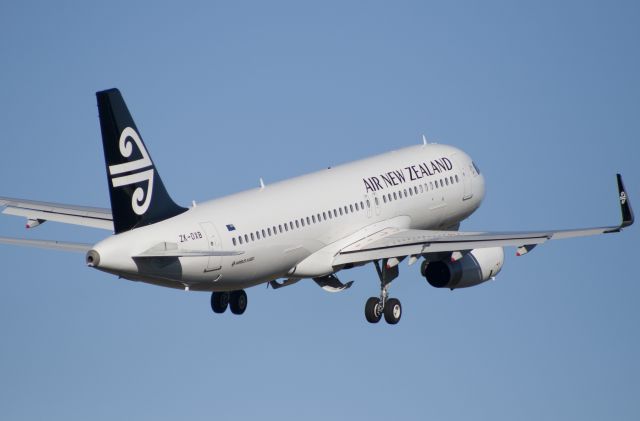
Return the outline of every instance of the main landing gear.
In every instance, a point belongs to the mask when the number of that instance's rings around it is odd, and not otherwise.
[[[240,315],[244,313],[248,305],[247,295],[244,290],[236,290],[238,291],[226,292],[213,292],[211,296],[211,308],[216,313],[224,313],[229,306],[232,314]]]
[[[383,315],[387,324],[397,324],[400,320],[402,313],[401,302],[397,299],[388,297],[388,290],[391,283],[394,279],[398,277],[399,272],[397,264],[392,267],[388,267],[388,259],[382,259],[382,268],[379,261],[373,261],[380,280],[380,297],[371,297],[366,301],[365,308],[365,316],[368,322],[373,323],[379,322]]]

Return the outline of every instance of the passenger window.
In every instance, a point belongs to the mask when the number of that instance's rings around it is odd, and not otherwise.
[[[442,179],[440,179],[440,187],[444,187],[444,184]]]
[[[448,187],[449,183],[449,179],[447,178],[445,178],[445,183]]]
[[[367,208],[370,208],[370,202],[367,198],[366,202]]]
[[[249,238],[247,234],[244,235],[245,241],[247,243],[249,242]]]
[[[339,208],[339,213],[341,217],[343,214],[342,208]]]
[[[312,215],[312,221],[314,225],[316,222],[316,220],[315,215]]]
[[[326,222],[327,218],[326,212],[323,212],[323,220],[325,220]]]
[[[289,225],[291,230],[295,229],[294,228],[293,222],[291,221],[290,220]]]
[[[393,192],[393,196],[394,200],[397,200],[397,196],[396,192]]]
[[[243,244],[243,241],[242,236],[239,236],[238,239],[239,239],[239,243],[242,244]]]
[[[338,217],[338,214],[335,208],[333,211],[334,217],[338,218],[336,217]]]
[[[262,229],[262,234],[263,238],[266,238],[266,233],[264,229]]]
[[[420,186],[419,184],[420,193],[422,194],[424,192],[422,183]]]
[[[355,203],[355,207],[356,211],[359,211],[359,207],[358,203]]]
[[[345,215],[348,214],[348,207],[346,206],[344,206],[344,211]]]
[[[383,195],[383,203],[387,204],[385,203],[387,203],[387,199],[386,195]]]
[[[232,239],[233,246],[236,246],[236,239],[234,236]]]
[[[364,210],[364,204],[361,200],[360,205],[361,209]]]
[[[353,214],[354,210],[353,204],[350,204],[349,206],[350,208],[350,210]]]
[[[261,238],[260,233],[259,231],[256,231],[256,236],[258,240]]]
[[[456,183],[460,182],[459,181],[458,175],[456,173],[455,178]]]
[[[413,191],[410,187],[409,189],[409,192],[410,196],[413,196]]]
[[[283,229],[281,224],[277,227],[279,227],[279,233],[283,233]]]
[[[272,236],[272,232],[270,226],[267,230],[268,234],[268,236]]]
[[[254,233],[251,233],[250,235],[251,241],[255,241],[255,238]]]

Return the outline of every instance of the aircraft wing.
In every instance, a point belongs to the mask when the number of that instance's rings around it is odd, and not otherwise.
[[[27,228],[34,227],[47,220],[65,223],[85,226],[113,231],[113,223],[111,209],[69,205],[54,203],[12,198],[0,197],[0,207],[5,207],[2,213],[11,215],[27,217]]]
[[[335,257],[333,263],[336,266],[352,263],[358,263],[387,258],[397,258],[442,252],[461,252],[478,248],[514,246],[518,248],[517,255],[523,255],[530,251],[536,246],[550,240],[589,236],[617,232],[633,224],[634,216],[621,176],[617,175],[622,221],[620,225],[605,227],[565,230],[550,230],[531,232],[466,232],[444,231],[387,229],[360,240],[342,249]]]

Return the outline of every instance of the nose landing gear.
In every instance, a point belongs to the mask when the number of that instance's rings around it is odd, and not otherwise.
[[[232,314],[240,315],[244,313],[247,307],[248,301],[246,292],[243,289],[231,292],[213,292],[211,296],[211,307],[214,313],[224,313],[228,307],[230,307]]]
[[[397,324],[400,320],[402,313],[401,303],[397,298],[388,298],[388,290],[391,283],[394,279],[398,277],[399,272],[397,263],[391,267],[388,264],[388,259],[382,259],[382,268],[380,262],[376,260],[374,264],[380,280],[380,297],[370,297],[365,304],[365,316],[367,321],[371,323],[375,323],[379,322],[383,315],[387,324]]]

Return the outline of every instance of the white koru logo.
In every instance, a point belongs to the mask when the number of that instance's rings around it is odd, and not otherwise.
[[[129,158],[133,151],[133,144],[134,142],[143,157],[137,160],[115,165],[109,166],[109,171],[112,178],[112,184],[114,188],[126,185],[136,184],[144,181],[148,182],[147,192],[141,187],[136,188],[132,196],[132,209],[138,215],[143,215],[148,210],[152,196],[154,175],[154,170],[148,154],[139,136],[135,130],[130,127],[126,127],[122,132],[119,139],[119,148],[121,155],[125,158]],[[132,174],[115,177],[113,176],[133,172]]]
[[[627,196],[625,192],[623,190],[620,194],[620,201],[621,205],[625,205],[627,200]]]

